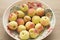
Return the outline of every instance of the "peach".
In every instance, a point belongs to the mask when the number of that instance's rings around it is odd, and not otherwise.
[[[11,21],[15,21],[17,19],[17,15],[15,13],[11,13],[9,16],[8,20]]]
[[[20,32],[19,37],[19,38],[24,39],[24,40],[29,39],[29,32],[25,30],[24,30]]]
[[[27,22],[31,20],[31,17],[29,16],[25,16],[24,19],[25,22]]]
[[[31,28],[29,31],[30,36],[31,38],[35,38],[40,35],[39,34],[39,33],[35,28]]]
[[[16,30],[18,25],[17,23],[18,22],[12,21],[8,23],[7,27],[11,30]]]
[[[38,16],[33,16],[32,18],[32,22],[36,24],[40,22],[40,17]]]
[[[40,16],[43,16],[44,14],[44,9],[40,7],[36,9],[36,14]]]
[[[26,27],[23,25],[19,25],[17,29],[18,34],[19,33],[23,30],[26,30]]]
[[[20,9],[25,12],[28,11],[28,5],[26,4],[22,4],[24,5],[20,6]]]
[[[36,9],[32,8],[28,10],[28,15],[31,16],[31,17],[35,15],[35,10]]]
[[[17,22],[19,25],[23,25],[24,24],[24,20],[22,18],[18,18],[17,21]]]
[[[40,32],[45,29],[43,27],[39,22],[37,25],[36,23],[35,29],[39,31]]]
[[[16,12],[19,14],[17,14],[19,18],[20,18],[24,17],[25,13],[19,10],[19,11]]]
[[[43,16],[40,21],[40,23],[44,26],[46,26],[50,24],[50,20],[47,16]]]
[[[28,21],[25,25],[27,29],[28,30],[32,28],[34,28],[35,24],[34,23],[29,21],[29,23]]]

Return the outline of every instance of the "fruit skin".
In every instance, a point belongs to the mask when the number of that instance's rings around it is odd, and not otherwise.
[[[39,22],[37,25],[36,23],[35,29],[39,31],[37,32],[40,32],[45,29],[43,27]]]
[[[43,16],[44,14],[44,9],[40,7],[36,9],[36,14],[39,16]]]
[[[24,24],[24,20],[22,18],[18,18],[17,21],[18,25],[23,25]]]
[[[25,16],[24,12],[23,12],[20,10],[16,12],[19,14],[17,14],[19,18],[21,18]]]
[[[17,32],[20,33],[21,31],[26,30],[26,27],[23,25],[19,25],[17,29]]]
[[[32,22],[36,24],[40,22],[40,17],[38,16],[33,16],[32,18]]]
[[[17,23],[18,22],[12,21],[8,23],[7,27],[11,30],[16,30],[18,25]]]
[[[28,21],[25,25],[27,29],[28,30],[32,28],[34,28],[35,24],[34,23],[29,21],[29,23]]]
[[[40,21],[40,23],[44,26],[48,26],[50,24],[50,20],[47,16],[43,16]]]
[[[27,22],[31,20],[31,17],[29,16],[25,16],[24,19],[25,22]]]
[[[29,31],[31,39],[32,38],[37,38],[35,37],[39,36],[39,33],[35,28],[31,28]]]
[[[34,14],[36,13],[34,8],[30,8],[28,11],[28,15],[32,17],[32,16],[36,15]]]
[[[27,9],[29,9],[27,4],[22,4],[24,5],[20,6],[20,9],[25,12],[29,10]]]
[[[19,25],[23,25],[24,24],[24,20],[22,18],[18,18],[17,21],[17,22]]]
[[[19,36],[20,38],[26,40],[24,39],[29,39],[29,32],[25,30],[24,30],[20,32]]]
[[[17,19],[17,15],[15,13],[11,13],[9,16],[8,20],[11,21],[15,21]]]

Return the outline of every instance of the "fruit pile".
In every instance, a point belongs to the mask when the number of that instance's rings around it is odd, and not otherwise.
[[[49,24],[50,26],[50,18],[52,17],[52,13],[51,15],[52,11],[49,9],[45,9],[43,8],[41,3],[33,2],[27,2],[29,3],[25,4],[19,6],[19,10],[14,9],[14,11],[9,14],[8,23],[7,28],[8,26],[9,30],[16,31],[18,32],[19,36],[20,39],[24,39],[35,38],[39,36],[42,31],[43,31],[46,26],[47,28]],[[15,8],[16,8],[16,7],[15,6]]]

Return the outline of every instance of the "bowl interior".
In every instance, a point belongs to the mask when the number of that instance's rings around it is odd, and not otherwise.
[[[36,0],[26,0],[28,1],[24,0],[23,1],[19,0],[21,1],[17,1],[12,4],[8,7],[4,13],[3,18],[3,22],[4,28],[8,34],[9,35],[13,38],[16,39],[20,39],[18,37],[18,33],[8,30],[7,26],[8,22],[8,18],[10,11],[11,8],[18,5],[21,5],[28,2],[41,2],[44,6],[42,7],[52,9],[48,7],[44,2]],[[38,35],[40,36],[35,39],[32,40],[38,40],[43,39],[49,35],[52,31],[54,29],[55,21],[55,16],[53,12],[53,16],[52,19],[50,23],[50,28],[46,30],[44,30],[44,32],[40,35]]]

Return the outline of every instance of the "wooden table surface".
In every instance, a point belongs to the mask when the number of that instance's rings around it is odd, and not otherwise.
[[[59,24],[60,20],[60,0],[40,0],[42,1],[49,5],[53,10],[55,13],[56,18],[56,22],[55,29],[54,28],[53,32],[46,38],[42,40],[60,40],[60,22]],[[9,36],[5,31],[2,24],[2,17],[5,10],[9,5],[15,1],[18,1],[16,0],[0,0],[0,40],[15,40]]]

